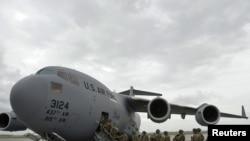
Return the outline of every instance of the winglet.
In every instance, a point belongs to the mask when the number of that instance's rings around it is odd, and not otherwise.
[[[247,118],[245,111],[243,104],[242,106],[242,117],[246,117],[248,120],[248,116]]]

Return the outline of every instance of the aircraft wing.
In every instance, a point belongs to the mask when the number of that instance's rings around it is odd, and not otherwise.
[[[244,107],[242,105],[242,111],[241,115],[237,115],[233,114],[220,112],[218,108],[216,106],[205,103],[195,108],[193,107],[179,105],[168,103],[166,100],[158,96],[159,95],[161,94],[149,92],[138,90],[134,90],[132,86],[131,89],[127,91],[122,92],[122,94],[128,95],[127,100],[127,104],[130,108],[131,109],[136,112],[144,112],[148,113],[148,117],[152,120],[159,123],[165,121],[171,117],[171,114],[179,114],[184,119],[186,115],[194,115],[196,119],[197,122],[202,125],[215,124],[219,121],[220,117],[235,118],[243,118],[247,119],[248,118],[246,115]],[[135,97],[134,96],[134,92],[147,95],[158,95],[155,99],[151,100]]]
[[[246,115],[245,110],[243,105],[242,104],[241,115],[236,115],[225,113],[220,113],[221,117],[235,118],[243,118],[248,119],[248,117]]]
[[[128,105],[132,110],[133,108],[133,111],[138,112],[147,112],[147,108],[149,101],[150,100],[139,98],[134,97],[130,97],[127,99]]]
[[[171,114],[180,114],[191,115],[195,115],[199,109],[200,109],[205,106],[205,107],[210,105],[207,104],[205,103],[200,106],[196,108],[186,106],[182,106],[173,104],[169,104],[171,105]],[[242,106],[242,114],[240,115],[231,114],[227,113],[220,112],[219,115],[220,113],[220,117],[235,118],[243,118],[248,119],[247,115],[246,117],[244,106]]]
[[[132,97],[128,99],[129,105],[135,112],[147,112],[147,107],[150,101],[151,100],[141,98],[133,97]],[[176,105],[174,104],[170,104],[171,110],[171,114],[182,114],[184,113],[190,115],[194,115],[196,112],[196,108],[189,107],[185,106]]]

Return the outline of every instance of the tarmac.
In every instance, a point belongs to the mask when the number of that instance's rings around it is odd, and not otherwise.
[[[19,137],[21,138],[0,138],[0,141],[33,141],[27,138],[23,138]]]
[[[0,141],[33,141],[31,139],[24,137],[3,137],[5,138],[0,138]],[[185,135],[185,137],[186,141],[190,141],[191,139],[192,134],[189,134]],[[169,136],[171,137],[171,141],[173,140],[174,135]],[[204,134],[205,140],[207,136],[207,135],[208,134]]]
[[[0,141],[32,141],[32,140],[24,136],[20,135],[0,135]]]

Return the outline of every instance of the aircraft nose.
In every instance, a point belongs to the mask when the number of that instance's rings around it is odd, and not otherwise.
[[[27,120],[31,118],[37,113],[40,111],[44,104],[47,96],[47,92],[48,86],[45,79],[35,75],[31,75],[22,79],[19,81],[12,87],[10,95],[10,102],[13,109],[15,113],[19,118],[23,120]]]

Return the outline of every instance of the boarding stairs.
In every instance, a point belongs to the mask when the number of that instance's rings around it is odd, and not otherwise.
[[[24,135],[26,136],[26,137],[34,141],[66,141],[64,138],[55,133],[46,133],[44,137],[42,137],[29,133],[28,133]]]
[[[38,136],[30,133],[25,134],[26,137],[34,141],[67,141],[62,137],[55,133],[48,133],[43,137]],[[116,141],[108,131],[107,131],[104,127],[102,131],[96,131],[94,135],[93,141]]]

